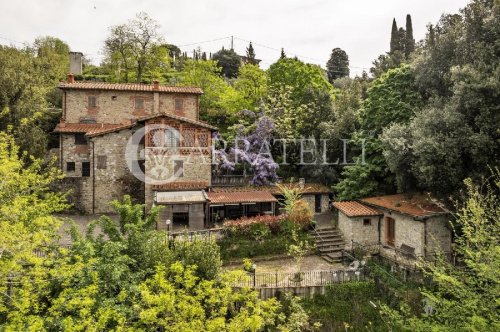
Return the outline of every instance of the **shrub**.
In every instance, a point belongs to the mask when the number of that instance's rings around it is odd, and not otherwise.
[[[252,236],[255,234],[253,232],[261,226],[254,226],[259,224],[264,226],[270,231],[274,233],[278,232],[280,228],[280,223],[284,216],[282,215],[280,216],[265,216],[245,217],[235,220],[228,220],[223,223],[223,227],[230,231],[234,235],[245,235]]]
[[[305,201],[301,199],[294,202],[294,204],[288,217],[290,220],[305,229],[309,226],[312,221],[314,215],[312,210],[309,204]]]

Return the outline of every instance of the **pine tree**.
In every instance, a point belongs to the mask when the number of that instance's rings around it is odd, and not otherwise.
[[[347,53],[343,50],[339,48],[333,48],[330,58],[326,64],[328,77],[331,84],[335,79],[347,76],[349,76],[349,59]]]
[[[413,32],[411,15],[407,13],[406,20],[406,24],[405,45],[405,58],[409,60],[410,54],[414,51],[415,45],[415,41],[413,36]]]
[[[281,51],[280,59],[285,59],[286,57],[286,55],[284,51],[284,48],[282,48]]]
[[[397,24],[395,18],[393,20],[391,32],[390,49],[390,53],[392,53],[399,49],[399,36]]]
[[[254,64],[256,63],[255,58],[256,57],[255,52],[251,41],[249,44],[249,45],[246,50],[246,55],[248,63]]]

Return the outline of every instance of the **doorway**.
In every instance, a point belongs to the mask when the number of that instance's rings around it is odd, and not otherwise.
[[[395,242],[395,221],[393,218],[387,217],[385,218],[386,224],[386,244],[390,246],[394,246]]]

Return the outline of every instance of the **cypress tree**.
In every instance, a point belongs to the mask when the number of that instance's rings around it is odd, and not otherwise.
[[[390,49],[390,53],[392,53],[396,51],[399,47],[399,35],[397,26],[395,18],[393,18],[393,20],[391,32]]]
[[[255,64],[256,64],[255,57],[255,49],[254,51],[252,43],[251,41],[247,48],[247,59],[248,63]]]
[[[282,48],[281,51],[280,59],[285,59],[286,57],[286,55],[284,51],[284,48]]]
[[[406,20],[406,25],[405,46],[405,59],[409,59],[410,54],[414,51],[415,45],[415,41],[413,36],[413,32],[411,15],[407,13]]]
[[[429,27],[429,29],[428,42],[431,47],[434,46],[435,42],[435,34],[434,29],[432,23]]]
[[[206,52],[203,52],[201,58],[203,60],[207,60],[207,57]]]
[[[397,50],[401,52],[403,56],[405,53],[406,35],[406,31],[401,26],[398,31],[398,36],[399,44]]]

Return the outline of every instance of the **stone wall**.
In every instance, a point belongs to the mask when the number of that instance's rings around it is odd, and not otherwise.
[[[306,201],[308,203],[312,210],[315,214],[322,213],[329,211],[329,195],[327,194],[320,194],[321,198],[321,212],[315,212],[315,198],[316,194],[308,194],[306,193],[302,195],[302,199]]]
[[[387,245],[387,225],[386,216],[395,219],[395,236],[394,247],[399,249],[403,243],[411,247],[415,248],[415,255],[419,256],[424,254],[424,224],[422,221],[414,220],[413,217],[394,212],[390,214],[388,212],[384,212],[384,218],[382,219],[381,230],[381,237],[382,245]]]
[[[67,192],[69,191],[68,200],[76,210],[86,213],[92,213],[92,164],[91,167],[91,172],[89,177],[82,177],[82,162],[91,162],[91,153],[90,144],[82,145],[75,145],[75,134],[61,134],[60,139],[60,156],[61,168],[66,177],[61,182],[61,190]],[[75,171],[67,171],[67,162],[75,162]]]
[[[93,149],[94,156],[93,157],[94,164],[92,168],[95,173],[95,213],[109,213],[114,211],[110,204],[114,200],[121,200],[124,195],[131,195],[133,199],[134,203],[144,203],[144,186],[143,182],[135,177],[132,173],[127,164],[125,149],[128,141],[133,132],[129,129],[91,138],[94,144]]]
[[[426,221],[427,225],[427,254],[431,255],[439,251],[442,251],[447,253],[451,252],[452,234],[449,225],[450,216],[435,216],[437,217],[430,218]]]
[[[348,217],[343,213],[339,211],[338,223],[338,227],[342,233],[344,238],[346,242],[346,248],[350,248],[352,241],[359,243],[363,245],[369,245],[378,244],[379,242],[378,228],[379,218],[378,216],[356,217]],[[370,219],[370,225],[364,225],[363,219]]]
[[[99,123],[124,124],[130,123],[134,119],[158,113],[169,113],[189,118],[194,120],[198,119],[198,95],[149,92],[121,91],[75,90],[65,90],[65,113],[64,115],[66,123],[78,123],[84,119],[92,119]],[[135,98],[144,98],[144,105],[143,109],[135,109]],[[97,107],[89,108],[88,101],[88,96],[96,96]],[[176,98],[182,100],[182,111],[175,111],[175,102]],[[155,107],[155,99],[158,100]]]

